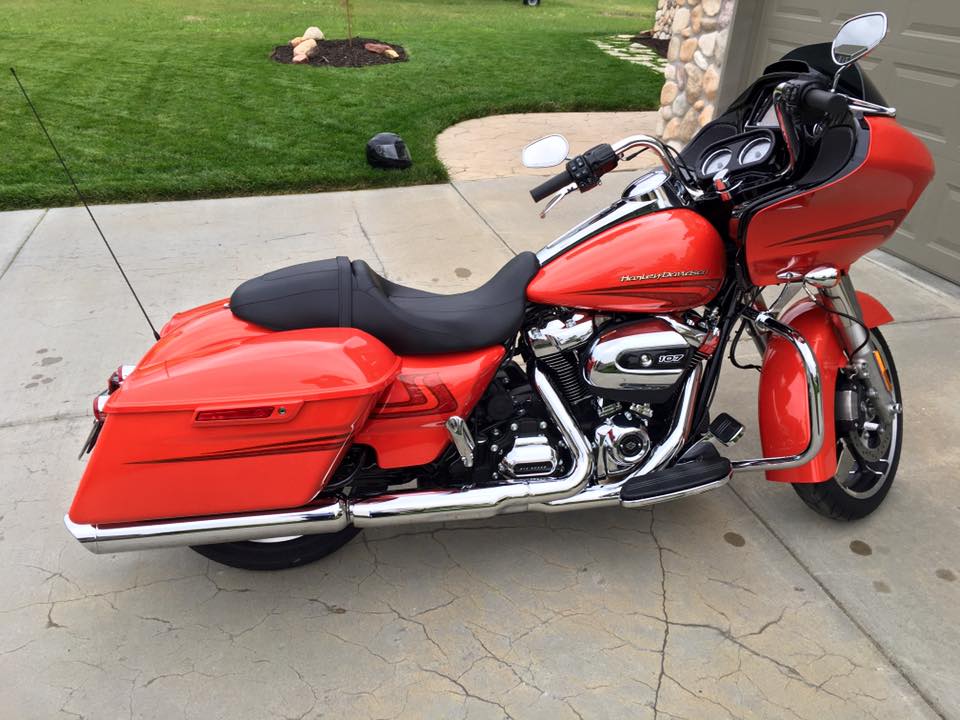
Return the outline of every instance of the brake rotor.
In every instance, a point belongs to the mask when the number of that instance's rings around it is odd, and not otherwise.
[[[884,422],[880,416],[871,406],[871,401],[865,398],[864,386],[857,382],[857,390],[859,409],[859,417],[856,423],[856,427],[847,432],[844,437],[851,451],[859,458],[868,463],[876,463],[886,459],[892,440],[892,420]],[[863,427],[868,423],[878,425],[876,429],[868,430]]]

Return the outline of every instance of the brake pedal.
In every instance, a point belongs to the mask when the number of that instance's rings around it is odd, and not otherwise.
[[[709,433],[725,446],[731,446],[737,442],[743,435],[745,430],[744,425],[727,413],[721,413],[713,419],[709,426]]]

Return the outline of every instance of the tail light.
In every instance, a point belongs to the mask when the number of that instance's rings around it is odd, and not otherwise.
[[[119,389],[123,382],[135,369],[135,365],[120,365],[109,377],[107,383],[107,390],[94,398],[93,403],[93,415],[96,420],[102,422],[106,417],[105,407],[110,395],[118,389]]]
[[[121,365],[114,371],[108,379],[108,392],[112,393],[119,388],[123,381],[134,371],[135,367],[134,365]]]

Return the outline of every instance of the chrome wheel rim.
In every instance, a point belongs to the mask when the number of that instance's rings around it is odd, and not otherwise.
[[[885,424],[876,412],[866,407],[863,425],[852,432],[842,435],[838,434],[838,465],[835,477],[838,484],[847,495],[861,500],[870,498],[882,489],[886,483],[896,454],[901,430],[902,413],[897,413]],[[891,367],[887,353],[879,343],[873,342],[873,346],[880,354],[887,367]],[[900,403],[899,387],[891,373],[893,402]],[[858,389],[863,387],[858,382]]]

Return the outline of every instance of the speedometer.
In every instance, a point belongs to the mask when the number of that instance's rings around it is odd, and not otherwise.
[[[739,164],[742,166],[751,165],[763,161],[769,154],[773,144],[771,140],[767,137],[761,137],[755,139],[744,146],[739,155]]]
[[[732,153],[729,149],[723,148],[710,154],[705,160],[702,166],[702,174],[706,176],[712,176],[728,167],[732,158]]]

